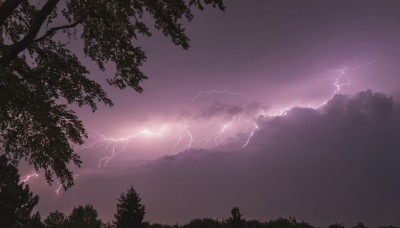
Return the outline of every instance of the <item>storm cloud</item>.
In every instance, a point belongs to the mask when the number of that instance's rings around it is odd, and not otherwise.
[[[225,104],[218,102],[214,102],[212,105],[207,108],[202,112],[201,116],[208,119],[218,115],[222,115],[226,117],[227,118],[231,118],[236,115],[242,113],[244,109],[239,105],[233,104]]]
[[[285,216],[292,216],[324,226],[337,221],[352,225],[361,220],[372,226],[387,224],[399,225],[398,220],[400,197],[400,174],[397,169],[400,165],[400,106],[393,98],[381,93],[365,91],[353,96],[337,95],[318,110],[307,108],[293,108],[284,116],[269,118],[259,118],[258,128],[247,147],[231,151],[229,143],[212,150],[194,149],[171,155],[134,167],[128,164],[108,167],[78,179],[76,187],[66,193],[59,203],[65,205],[72,199],[95,204],[105,218],[111,218],[116,197],[129,185],[133,184],[142,197],[147,209],[147,220],[173,223],[177,221],[184,222],[196,217],[228,217],[230,208],[238,205],[245,217],[265,220]],[[244,136],[239,134],[231,143],[242,140]],[[103,188],[104,183],[115,188]],[[103,201],[96,201],[100,197],[104,197]]]

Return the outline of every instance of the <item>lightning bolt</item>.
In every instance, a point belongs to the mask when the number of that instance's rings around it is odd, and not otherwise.
[[[185,137],[185,135],[189,137],[188,143],[184,146],[185,150],[189,150],[192,146],[193,140],[193,135],[189,129],[188,125],[188,121],[185,120],[185,121],[179,124],[178,125],[178,134],[173,137],[178,139],[177,140],[172,149],[171,153],[173,154],[183,138]]]
[[[121,153],[126,151],[127,148],[130,141],[131,140],[137,138],[141,136],[150,137],[160,137],[164,136],[164,132],[166,128],[166,126],[162,127],[160,131],[153,131],[149,129],[146,128],[139,131],[134,134],[119,138],[117,138],[102,136],[102,140],[96,142],[101,144],[104,143],[106,144],[103,151],[107,150],[107,148],[112,147],[112,154],[109,156],[104,157],[99,160],[98,168],[100,168],[103,163],[104,168],[109,162],[112,159],[117,155]],[[119,148],[119,151],[117,147],[122,145],[123,146]]]
[[[118,138],[105,136],[94,131],[92,131],[95,136],[95,141],[84,145],[81,149],[101,149],[101,153],[111,150],[110,155],[100,158],[98,164],[98,168],[107,166],[108,163],[116,156],[126,151],[130,141],[142,136],[145,137],[171,137],[176,140],[172,147],[171,154],[175,153],[178,149],[183,147],[183,150],[188,150],[192,148],[195,138],[189,127],[189,121],[184,120],[177,124],[176,134],[167,134],[162,131],[157,132],[149,129],[143,129],[133,134]],[[206,90],[198,93],[193,97],[184,99],[195,102],[213,95],[217,95],[238,96],[249,101],[253,101],[242,92],[232,92],[228,90],[217,90]],[[212,135],[214,135],[214,140],[216,145],[222,141],[222,136],[229,127],[233,124],[233,120],[232,120],[225,123],[221,129]],[[204,126],[199,127],[201,128],[207,128],[212,125],[214,119],[212,119]],[[185,139],[184,145],[182,144]]]
[[[320,104],[319,105],[299,104],[293,104],[286,107],[275,110],[269,111],[262,111],[255,116],[259,117],[274,117],[283,116],[287,114],[290,110],[296,107],[309,108],[316,109],[316,110],[327,104],[331,99],[341,91],[344,86],[348,86],[351,84],[351,80],[349,79],[345,82],[343,82],[343,78],[348,72],[349,66],[345,66],[334,70],[337,74],[337,76],[328,78],[325,79],[333,80],[332,86],[334,88],[330,96],[326,99]]]
[[[19,184],[24,183],[28,181],[33,177],[39,177],[39,174],[35,173],[31,174],[28,174],[24,179],[20,180]]]
[[[249,101],[252,101],[252,99],[251,99],[243,93],[241,92],[232,92],[228,90],[218,90],[212,89],[214,90],[208,90],[202,91],[195,95],[194,97],[190,98],[183,98],[193,102],[197,101],[201,98],[205,98],[214,95],[222,95],[239,96]]]
[[[112,152],[111,156],[107,156],[100,159],[99,162],[98,167],[98,169],[99,167],[100,169],[102,162],[104,167],[107,166],[108,162],[117,155],[125,151],[127,147],[128,143],[124,143],[124,147],[119,151],[116,152],[115,147],[114,145],[112,148]]]
[[[141,136],[148,137],[170,137],[171,135],[162,131],[155,131],[148,129],[143,129],[135,133],[119,138],[107,137],[103,135],[98,135],[99,139],[90,145],[91,148],[103,148],[102,152],[111,149],[111,154],[100,159],[98,165],[99,168],[103,166],[104,167],[116,156],[126,151],[130,141]],[[319,105],[315,106],[295,104],[276,110],[263,112],[263,116],[272,117],[287,115],[288,111],[295,107],[305,107],[317,109],[324,105],[337,94],[341,91],[344,86],[350,85],[350,80],[343,82],[343,78],[347,73],[349,67],[342,67],[334,71],[337,75],[337,76],[326,79],[333,80],[333,90],[331,95]],[[183,147],[183,150],[188,150],[192,148],[194,140],[194,137],[189,127],[189,121],[185,120],[177,124],[177,133],[171,137],[176,139],[171,151],[172,154],[176,152],[178,147]],[[228,90],[207,90],[197,93],[193,98],[185,98],[191,102],[195,102],[213,95],[219,95],[238,96],[249,101],[254,101],[241,92],[232,92]],[[233,116],[232,119],[224,123],[220,129],[207,139],[201,141],[205,141],[204,146],[212,139],[214,139],[215,146],[221,144],[223,135],[231,128],[236,121],[236,116]],[[253,121],[251,129],[246,141],[241,147],[246,147],[256,131],[260,127]],[[200,128],[208,128],[214,120],[214,119],[207,124]],[[184,139],[187,140],[183,146],[181,145]]]
[[[169,125],[165,124],[157,131],[152,130],[148,128],[144,128],[136,132],[136,133],[117,138],[103,135],[99,134],[95,131],[91,131],[94,135],[95,141],[88,144],[81,149],[93,149],[91,150],[102,148],[101,152],[103,153],[111,149],[111,154],[107,156],[100,158],[98,164],[98,168],[107,166],[108,163],[116,156],[126,151],[128,146],[131,141],[140,137],[152,138],[156,137],[159,138],[166,138],[164,137],[176,138],[177,140],[174,145],[171,153],[174,153],[176,149],[182,142],[183,138],[187,138],[188,140],[184,146],[185,150],[189,150],[192,146],[194,139],[193,135],[189,128],[188,121],[184,120],[177,124],[178,132],[176,135],[171,134],[166,132]]]
[[[234,116],[231,121],[226,122],[221,129],[221,130],[216,133],[215,139],[214,142],[215,140],[215,145],[217,145],[221,143],[221,139],[222,135],[226,132],[226,130],[232,126],[232,122],[235,120],[235,116]]]
[[[223,124],[222,125],[221,129],[219,130],[210,137],[205,140],[201,140],[204,141],[203,147],[205,147],[208,143],[210,141],[213,139],[214,139],[215,146],[221,144],[223,135],[228,129],[232,127],[236,119],[237,119],[237,123],[238,121],[239,123],[241,119],[240,116],[237,118],[235,117],[237,116],[233,116],[231,120],[228,121]]]
[[[108,155],[101,158],[98,163],[98,168],[106,166],[116,156],[126,151],[130,142],[141,137],[149,137],[166,138],[173,141],[172,147],[170,153],[174,154],[177,151],[188,150],[195,146],[205,147],[209,142],[213,140],[216,146],[222,143],[224,136],[234,132],[229,128],[242,129],[241,132],[248,134],[246,140],[242,146],[243,148],[247,146],[256,132],[259,128],[255,121],[259,118],[270,118],[284,116],[295,107],[318,109],[327,104],[333,97],[341,92],[343,88],[351,84],[351,77],[356,70],[373,64],[376,60],[372,60],[364,64],[353,67],[344,66],[339,68],[328,70],[329,72],[333,72],[333,76],[325,78],[323,80],[329,80],[332,86],[332,91],[326,98],[316,105],[294,103],[284,107],[274,109],[260,110],[249,120],[247,125],[240,124],[241,115],[234,116],[229,121],[218,119],[218,117],[214,117],[206,124],[198,127],[199,123],[193,124],[189,121],[185,119],[177,123],[167,132],[163,129],[157,131],[147,128],[140,129],[133,134],[129,134],[122,137],[110,137],[97,133],[94,141],[90,144],[86,144],[86,148],[95,149],[101,149],[101,153],[109,153]],[[234,92],[227,90],[222,90],[210,89],[201,91],[194,96],[181,98],[194,103],[213,96],[232,96],[238,99],[243,99],[247,101],[255,102],[242,92]],[[211,137],[198,137],[196,133],[196,128],[204,129],[209,132],[212,128]],[[215,126],[222,126],[216,130]],[[243,126],[247,127],[247,130],[243,130]]]
[[[57,196],[58,195],[62,187],[62,184],[59,184],[59,185],[55,192],[56,192]]]
[[[347,74],[348,67],[346,66],[335,70],[338,74],[338,76],[331,79],[335,80],[334,81],[333,85],[335,89],[334,90],[331,96],[327,100],[323,102],[323,105],[327,103],[330,100],[337,94],[341,91],[342,87],[347,86],[348,86],[351,84],[351,80],[349,79],[348,78],[347,82],[341,82],[342,78]]]
[[[255,131],[259,129],[258,125],[254,122],[253,121],[254,126],[249,135],[246,141],[243,145],[242,148],[243,146],[243,148],[247,146],[253,136]]]
[[[59,194],[62,188],[62,184],[60,182],[59,185],[56,189],[55,191],[56,195],[60,195]],[[76,174],[78,175],[74,175],[73,178],[75,181],[76,179],[76,178],[80,175]]]

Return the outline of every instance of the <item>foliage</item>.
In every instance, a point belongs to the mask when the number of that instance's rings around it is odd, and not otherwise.
[[[40,214],[36,213],[27,219],[27,223],[16,225],[3,224],[3,220],[0,220],[0,227],[15,228],[20,228],[24,227],[29,228],[42,228],[46,227],[51,228],[81,228],[85,227],[90,228],[109,228],[122,227],[127,228],[131,227],[160,228],[232,228],[237,227],[237,224],[244,228],[313,228],[313,226],[303,221],[298,223],[294,217],[284,218],[280,218],[266,222],[262,222],[257,220],[244,220],[237,207],[233,208],[231,212],[232,216],[226,220],[219,220],[211,218],[193,219],[189,223],[181,225],[171,225],[155,223],[151,224],[147,222],[141,223],[139,225],[131,223],[127,224],[112,224],[111,222],[103,223],[98,218],[97,212],[91,205],[75,207],[71,213],[67,218],[62,212],[56,211],[50,213],[44,221],[44,226],[41,221]],[[131,186],[126,195],[122,193],[121,198],[122,199],[124,195],[126,201],[128,195],[137,195]],[[328,227],[344,228],[343,223],[334,223]],[[367,228],[363,223],[359,223],[352,227],[363,228]],[[388,225],[390,226],[380,226],[377,228],[396,228],[398,227]],[[144,207],[143,209],[143,216],[144,214]],[[140,201],[139,197],[136,198]]]
[[[103,223],[101,227],[104,228],[115,228],[115,225],[111,222],[105,222],[107,223]]]
[[[274,227],[287,228],[314,228],[311,225],[302,221],[301,223],[297,222],[295,218],[291,217],[287,218],[277,218],[279,219],[269,221],[266,225],[266,227],[270,227],[270,228]]]
[[[68,225],[69,227],[80,228],[100,228],[102,223],[98,216],[97,210],[92,207],[94,206],[87,204],[89,205],[82,206],[78,206],[78,207],[73,209],[72,213],[69,215],[68,220]]]
[[[143,221],[145,213],[145,206],[141,203],[141,199],[132,186],[128,190],[126,194],[122,193],[118,200],[117,209],[117,213],[114,215],[115,219],[115,224],[117,228],[137,228],[144,227]]]
[[[360,222],[358,223],[354,226],[351,228],[366,228],[368,227],[363,224],[365,223]]]
[[[244,226],[244,224],[245,220],[243,219],[239,209],[238,207],[233,207],[231,211],[231,216],[232,217],[228,218],[227,223],[233,228],[240,228]]]
[[[27,227],[32,228],[45,228],[45,225],[42,223],[40,214],[41,213],[37,212],[36,213],[32,215],[28,222]]]
[[[328,228],[345,228],[344,224],[342,223],[337,223],[336,221],[336,223],[329,225]]]
[[[44,219],[44,224],[48,227],[55,228],[59,228],[66,227],[67,219],[65,215],[57,210],[56,211],[49,213],[49,214],[45,220]]]
[[[206,218],[202,219],[195,219],[193,220],[189,223],[183,226],[185,228],[201,228],[206,227],[213,228],[217,228],[221,227],[221,223],[219,221],[209,218]]]
[[[259,228],[266,227],[266,226],[263,222],[256,220],[249,220],[245,222],[245,227],[248,228]]]
[[[171,225],[155,223],[143,222],[145,211],[145,206],[141,203],[141,199],[131,185],[126,194],[123,192],[118,200],[117,211],[114,222],[103,223],[98,217],[97,210],[91,205],[79,206],[74,209],[68,217],[61,212],[57,211],[51,212],[42,223],[40,214],[38,212],[30,216],[31,210],[38,200],[37,196],[33,197],[29,191],[23,193],[30,195],[32,202],[26,202],[27,209],[22,213],[20,208],[11,208],[9,203],[4,201],[5,195],[2,194],[9,193],[10,185],[8,180],[14,180],[17,175],[17,182],[10,181],[13,183],[18,183],[19,176],[15,167],[7,162],[5,156],[0,156],[0,201],[0,227],[15,228],[79,228],[155,228],[235,228],[239,227],[248,228],[313,228],[313,226],[303,221],[298,223],[294,217],[284,218],[280,218],[266,222],[262,222],[257,220],[245,220],[237,207],[232,208],[230,218],[221,221],[216,219],[211,218],[193,219],[189,223],[181,225]],[[335,223],[329,226],[329,228],[344,228],[343,223]],[[356,225],[352,228],[368,228],[361,222]],[[378,228],[398,228],[390,225],[388,226],[381,226]],[[13,210],[21,213],[14,214],[8,212]],[[19,185],[22,191],[22,184]],[[7,197],[12,197],[8,194]],[[26,199],[26,196],[21,197]]]
[[[8,162],[6,157],[4,155],[0,157],[0,224],[5,227],[10,226],[22,226],[28,224],[31,220],[30,216],[31,212],[34,207],[38,202],[39,198],[30,191],[29,186],[19,182],[19,176],[17,168],[13,165]]]
[[[147,228],[173,228],[173,226],[165,224],[153,223],[155,224],[151,224],[147,225]]]
[[[95,62],[101,70],[105,70],[107,64],[115,67],[116,73],[107,80],[110,85],[123,89],[132,88],[138,92],[142,92],[141,82],[148,78],[139,68],[147,58],[144,51],[133,42],[141,35],[147,37],[152,36],[147,18],[151,17],[155,28],[171,39],[173,43],[186,49],[189,47],[189,39],[182,24],[184,19],[191,21],[193,17],[192,8],[203,10],[206,4],[224,10],[223,0],[67,0],[29,1],[25,0],[0,0],[0,154],[5,154],[16,164],[22,159],[26,159],[38,170],[43,170],[46,178],[50,184],[55,176],[59,178],[65,189],[73,185],[73,175],[67,164],[72,163],[79,167],[81,163],[79,156],[72,150],[72,144],[82,144],[87,135],[83,125],[68,105],[89,106],[95,112],[97,101],[112,107],[112,102],[98,83],[88,78],[89,72],[82,62],[83,57],[73,52],[69,40],[78,36],[83,43],[83,52],[85,57]]]

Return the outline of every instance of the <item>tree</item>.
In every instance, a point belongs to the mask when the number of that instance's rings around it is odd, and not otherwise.
[[[283,218],[281,217],[275,220],[270,220],[270,221],[266,223],[266,227],[270,227],[272,228],[276,227],[283,228],[294,228],[292,227],[299,228],[313,228],[313,226],[303,221],[299,223],[297,222],[295,218],[291,217],[287,218]]]
[[[335,222],[334,224],[329,225],[329,227],[327,228],[345,228],[344,224],[342,223]]]
[[[102,224],[101,220],[99,219],[98,218],[98,214],[96,210],[97,209],[94,209],[92,205],[89,204],[84,206],[79,206],[76,208],[74,208],[70,215],[68,217],[68,225],[69,227],[78,228],[100,228]]]
[[[29,220],[29,221],[26,227],[33,228],[45,228],[45,225],[42,223],[40,214],[39,212],[35,212],[37,213],[33,214]]]
[[[141,199],[132,186],[128,190],[126,194],[122,193],[118,201],[117,208],[117,212],[118,213],[114,214],[115,220],[115,224],[117,228],[137,228],[144,227],[143,221],[145,213],[145,206],[141,203]]]
[[[367,228],[367,227],[364,223],[360,222],[358,223],[354,226],[351,228]]]
[[[208,228],[219,228],[222,226],[220,222],[214,219],[210,218],[205,218],[201,219],[194,219],[190,221],[191,222],[183,226],[185,228],[203,228],[207,227]]]
[[[108,221],[108,222],[102,224],[102,228],[115,228],[115,226],[112,222]]]
[[[69,44],[70,39],[80,37],[83,43],[83,54],[97,64],[101,70],[105,70],[106,64],[113,63],[116,67],[116,74],[107,80],[110,85],[121,89],[132,88],[139,93],[143,90],[140,83],[148,77],[139,68],[147,58],[144,51],[133,43],[140,35],[148,37],[152,35],[144,16],[149,16],[153,19],[155,28],[171,39],[174,44],[188,49],[189,41],[182,23],[183,17],[191,22],[193,8],[203,10],[205,5],[210,5],[215,8],[224,9],[223,0],[72,0],[53,0],[39,1],[17,0],[0,0],[0,149],[0,153],[6,154],[16,164],[23,158],[27,159],[36,170],[43,169],[46,180],[50,183],[58,176],[65,189],[73,185],[73,175],[66,165],[73,163],[79,167],[81,163],[79,156],[73,151],[71,144],[82,144],[87,134],[81,122],[70,108],[70,103],[80,106],[89,105],[94,112],[98,101],[112,107],[112,102],[98,83],[88,78],[89,72],[75,52],[71,51]]]
[[[247,220],[245,224],[246,224],[245,227],[248,228],[264,228],[267,226],[263,225],[265,224],[257,220]]]
[[[45,220],[44,219],[44,223],[47,227],[54,228],[61,228],[66,226],[67,219],[63,213],[56,210],[56,211],[49,213],[49,214]]]
[[[8,162],[7,158],[3,155],[4,156],[0,156],[0,220],[2,227],[21,226],[26,225],[30,220],[30,216],[31,212],[34,207],[38,202],[39,198],[30,191],[29,186],[19,182],[19,176],[17,168],[13,165]]]
[[[232,217],[228,218],[227,223],[232,227],[236,228],[243,227],[245,221],[242,217],[242,216],[238,207],[233,207],[231,211],[231,216]]]

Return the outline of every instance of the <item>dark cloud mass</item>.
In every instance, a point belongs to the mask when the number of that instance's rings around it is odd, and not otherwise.
[[[293,216],[324,226],[339,220],[351,225],[361,220],[372,226],[384,224],[400,225],[398,220],[400,197],[400,175],[398,171],[400,164],[400,105],[384,94],[365,91],[353,96],[337,95],[319,110],[304,108],[293,108],[284,116],[259,120],[259,129],[246,148],[234,151],[226,150],[230,145],[221,145],[219,149],[207,150],[193,149],[174,155],[167,156],[134,168],[127,166],[111,167],[93,174],[91,180],[82,181],[61,199],[61,204],[66,203],[72,195],[85,202],[94,202],[101,211],[110,213],[113,202],[107,195],[116,195],[132,182],[141,194],[148,210],[147,219],[164,222],[186,221],[195,217],[210,216],[227,217],[231,206],[239,206],[246,217],[264,220],[281,216]],[[112,189],[101,187],[105,185],[120,186]],[[99,202],[94,199],[104,196],[104,200]]]
[[[232,118],[232,116],[234,116],[243,112],[243,108],[241,106],[234,104],[225,104],[218,102],[214,102],[212,105],[207,108],[202,112],[201,116],[205,118],[211,118],[217,115],[222,115],[228,118]]]
[[[167,186],[159,185],[161,178],[179,184],[171,187],[170,195],[165,206],[177,199],[187,205],[173,209],[183,212],[195,204],[196,208],[186,219],[198,215],[210,216],[216,213],[206,211],[217,211],[222,218],[221,211],[228,211],[229,206],[238,205],[243,208],[244,213],[262,219],[291,215],[324,225],[336,221],[343,221],[349,224],[362,220],[372,225],[391,223],[397,224],[396,214],[400,213],[398,206],[400,202],[400,175],[397,171],[400,164],[400,106],[394,103],[393,99],[382,94],[366,91],[351,97],[337,94],[321,111],[304,108],[294,108],[285,116],[260,121],[260,128],[246,150],[229,153],[215,151],[190,151],[173,158],[165,158],[159,161],[145,179],[150,178],[155,185],[154,189],[162,189]]]

